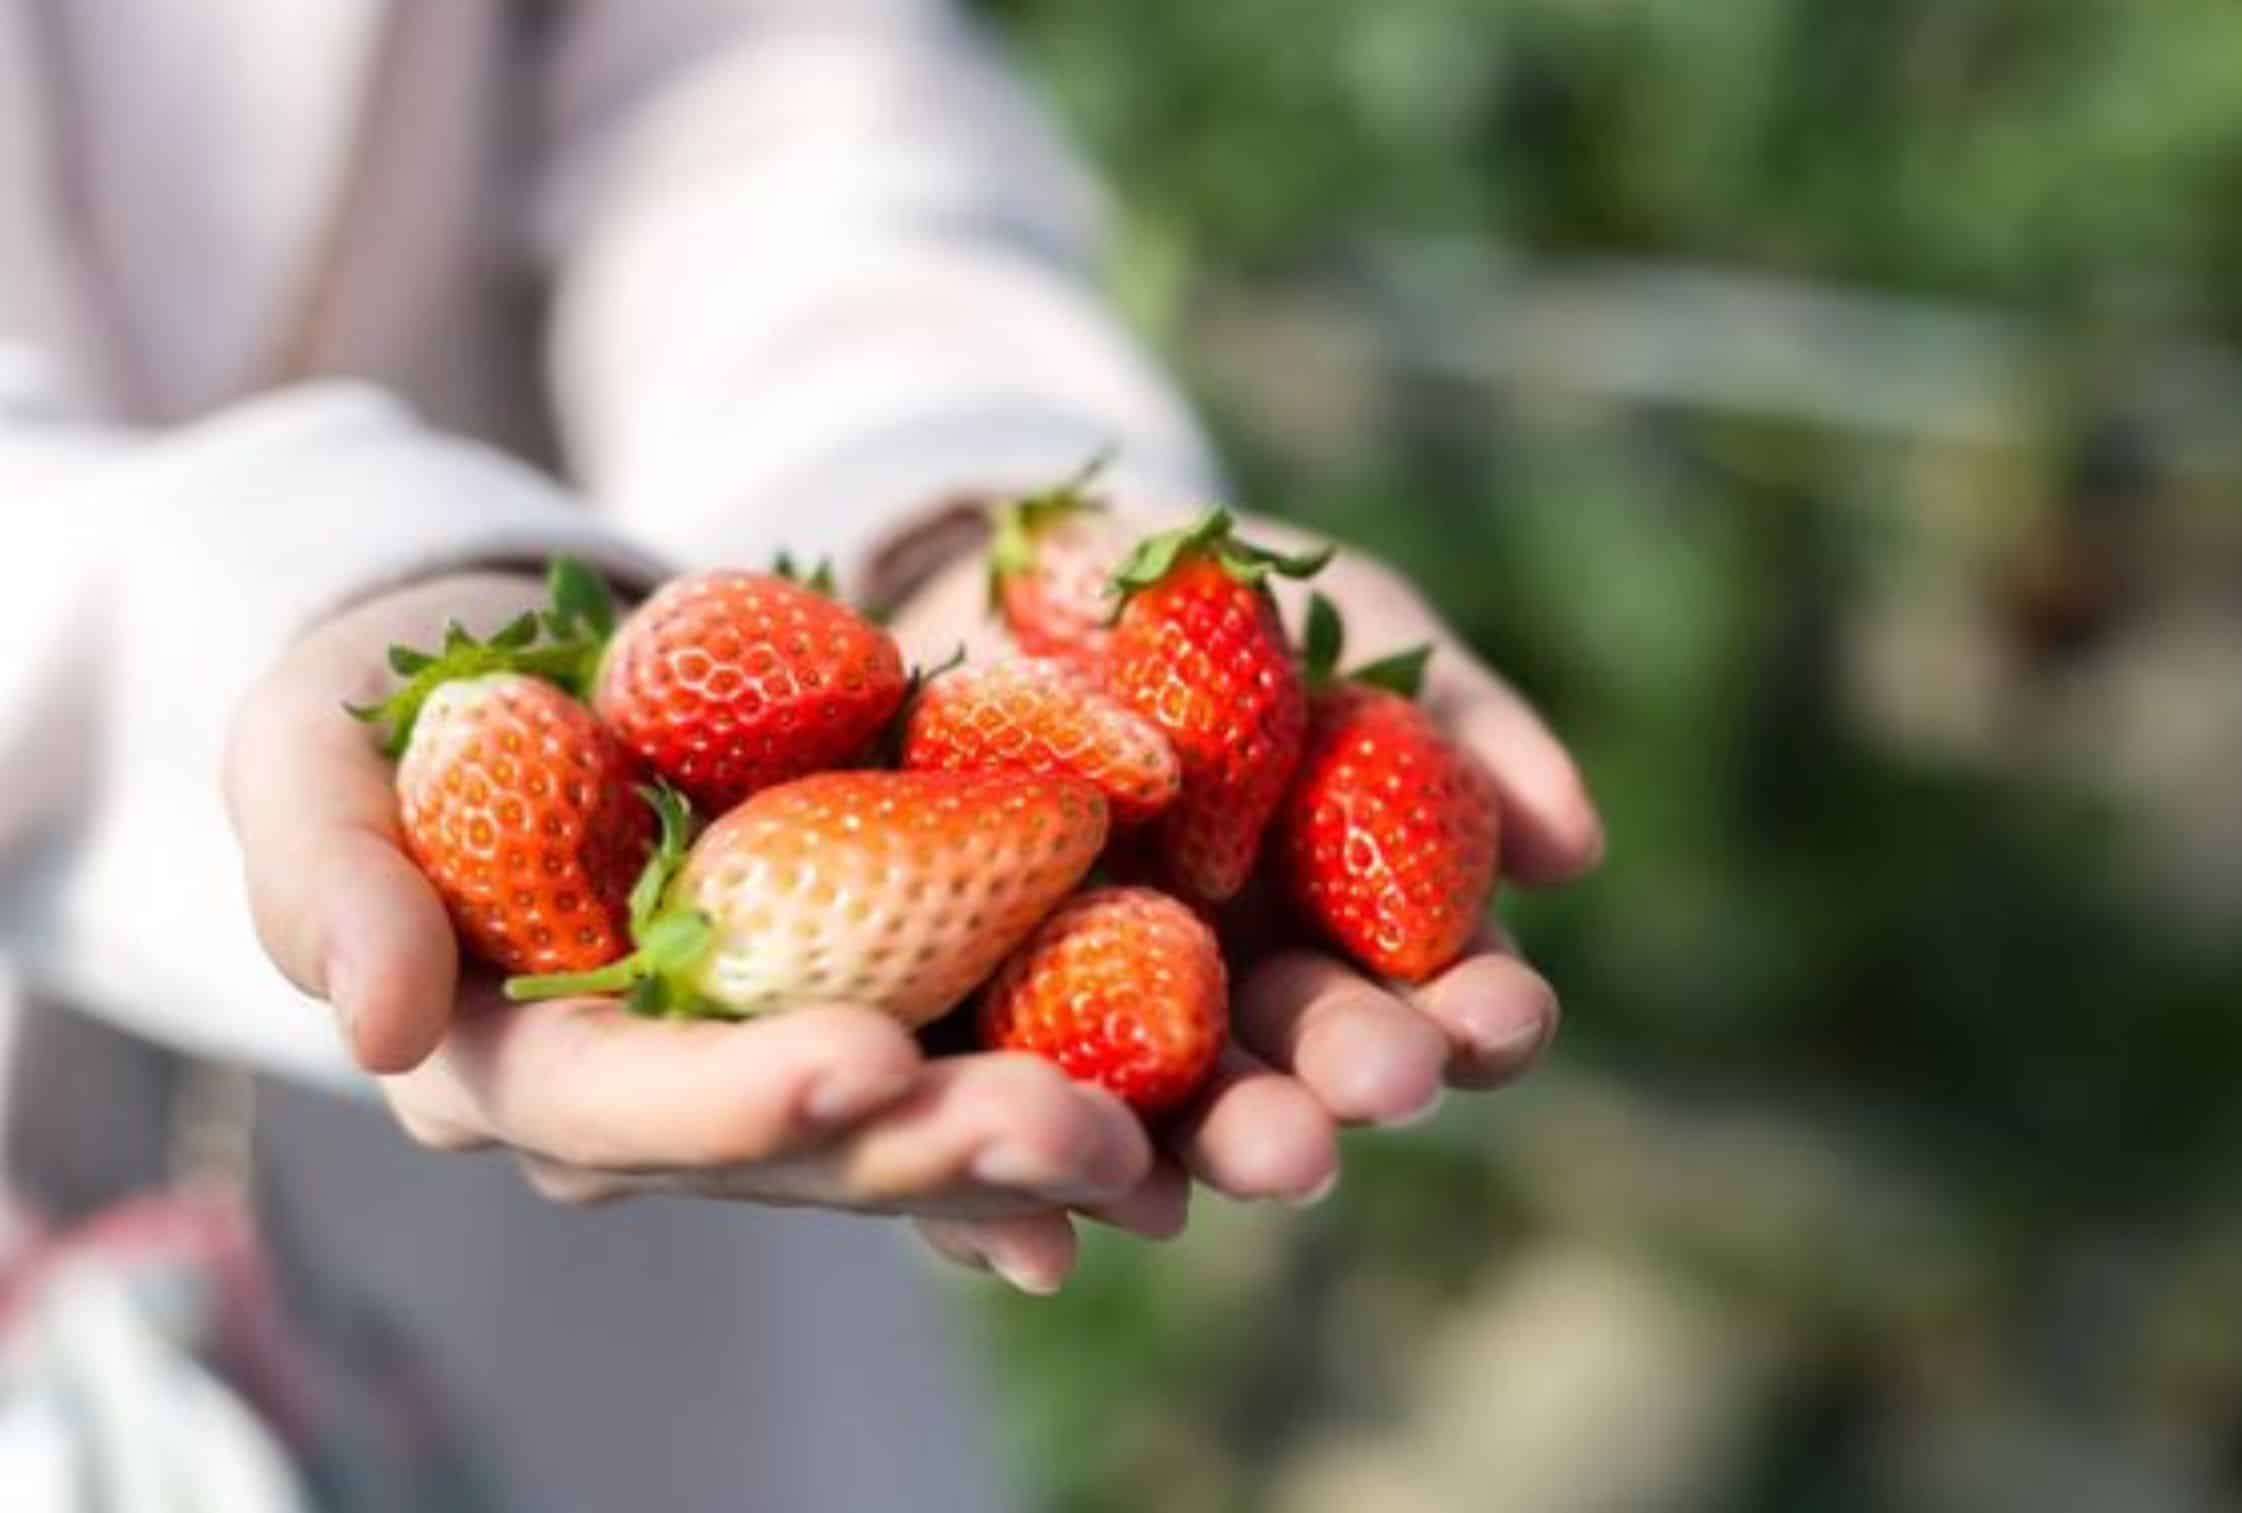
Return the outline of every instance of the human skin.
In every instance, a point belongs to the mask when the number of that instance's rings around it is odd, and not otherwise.
[[[1162,1128],[1152,1187],[1182,1189],[1181,1172],[1230,1197],[1313,1201],[1339,1178],[1336,1131],[1349,1126],[1406,1124],[1428,1116],[1446,1088],[1486,1091],[1523,1072],[1554,1035],[1557,996],[1492,919],[1460,960],[1429,982],[1411,986],[1379,981],[1312,943],[1268,935],[1266,899],[1248,897],[1231,909],[1230,950],[1247,961],[1233,993],[1234,1042],[1208,1089]],[[1605,845],[1600,819],[1574,761],[1533,710],[1448,629],[1408,580],[1372,557],[1342,552],[1312,585],[1337,603],[1347,624],[1353,662],[1427,642],[1435,646],[1421,700],[1439,723],[1493,777],[1502,806],[1504,880],[1527,886],[1560,885],[1594,868]],[[1054,1290],[1074,1263],[1075,1238],[1068,1214],[1051,1208],[1039,1214],[974,1221],[930,1218],[920,1226],[934,1247],[964,1264],[987,1266],[1033,1291]],[[894,622],[908,659],[930,666],[962,645],[975,657],[1002,651],[1002,642],[985,611],[985,583],[977,560],[955,564],[915,597]],[[1263,544],[1297,552],[1316,542],[1279,522],[1249,519],[1240,533]],[[1299,626],[1308,588],[1279,582],[1277,591],[1288,625]],[[1153,1207],[1147,1191],[1130,1205]]]
[[[509,1148],[538,1193],[580,1204],[650,1192],[910,1216],[936,1251],[1040,1293],[1055,1290],[1073,1264],[1077,1213],[1160,1239],[1182,1230],[1193,1180],[1240,1199],[1312,1200],[1338,1179],[1338,1128],[1422,1118],[1446,1087],[1490,1088],[1518,1073],[1550,1038],[1556,995],[1493,929],[1441,977],[1411,989],[1371,981],[1327,953],[1281,941],[1258,953],[1236,986],[1236,1042],[1201,1095],[1153,1137],[1119,1101],[1020,1053],[929,1058],[903,1028],[864,1006],[835,1002],[747,1023],[644,1021],[601,999],[509,1004],[490,975],[462,961],[440,900],[400,847],[389,765],[339,704],[378,696],[389,643],[433,644],[447,620],[495,626],[542,598],[528,576],[469,574],[426,581],[349,609],[292,645],[246,697],[232,725],[224,777],[260,940],[283,974],[334,1009],[349,1048],[411,1138],[435,1149]],[[1527,707],[1458,644],[1401,578],[1368,559],[1346,556],[1323,578],[1365,654],[1434,639],[1428,705],[1493,774],[1504,800],[1506,873],[1523,884],[1557,883],[1593,865],[1602,829],[1572,761]],[[908,655],[929,662],[987,634],[978,567],[960,561],[917,594],[895,622]]]

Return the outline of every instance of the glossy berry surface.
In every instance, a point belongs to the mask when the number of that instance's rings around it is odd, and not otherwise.
[[[984,998],[980,1020],[983,1044],[992,1049],[1025,1050],[1053,1060],[1073,1078],[1106,1087],[1144,1115],[1156,1113],[1180,1103],[1207,1077],[1227,1038],[1227,979],[1216,937],[1190,908],[1146,887],[1108,887],[1087,891],[1068,901],[1005,963]]]
[[[1371,970],[1408,981],[1424,980],[1456,960],[1483,918],[1497,876],[1499,819],[1491,782],[1470,758],[1451,744],[1419,707],[1396,693],[1342,684],[1315,697],[1303,759],[1274,834],[1274,856],[1297,910],[1330,939]]]
[[[1071,779],[1016,773],[866,772],[825,773],[764,790],[714,823],[693,846],[665,907],[703,912],[714,924],[714,943],[686,986],[714,1011],[749,1015],[817,1002],[844,1001],[872,1006],[913,1027],[940,1015],[968,995],[1085,875],[1106,838],[1106,805],[1095,789]]]
[[[1155,817],[1175,799],[1181,782],[1176,756],[1161,731],[1065,663],[1050,659],[1019,658],[951,671],[928,682],[910,713],[903,751],[904,766],[916,770],[1015,770],[1077,777],[1104,792],[1117,825],[1138,824]]]
[[[608,645],[592,697],[601,718],[652,768],[687,795],[702,814],[718,815],[762,788],[860,759],[904,697],[905,676],[900,653],[887,633],[831,598],[776,575],[724,570],[673,579],[626,619]]]
[[[548,682],[519,674],[501,673],[443,684],[423,704],[395,776],[406,849],[441,894],[461,936],[478,955],[509,972],[579,971],[601,966],[629,951],[626,899],[653,838],[653,817],[634,789],[639,770],[633,757],[582,705]]]
[[[1121,613],[1109,651],[1106,686],[1167,736],[1181,764],[1181,791],[1159,826],[1159,856],[1173,882],[1202,900],[1220,902],[1236,892],[1252,868],[1260,840],[1297,763],[1305,720],[1305,693],[1276,609],[1265,590],[1239,581],[1209,555],[1190,555],[1179,562],[1159,582],[1133,595]]]

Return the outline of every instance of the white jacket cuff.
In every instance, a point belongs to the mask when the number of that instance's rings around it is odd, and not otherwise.
[[[429,574],[481,566],[535,567],[556,551],[578,554],[627,584],[655,581],[660,564],[616,542],[535,472],[484,448],[428,434],[388,398],[356,387],[318,387],[255,403],[104,464],[68,507],[86,524],[97,566],[90,620],[100,630],[89,788],[13,910],[30,980],[161,1041],[333,1081],[353,1081],[325,1013],[287,986],[256,946],[218,787],[224,728],[242,693],[296,633],[354,601]]]

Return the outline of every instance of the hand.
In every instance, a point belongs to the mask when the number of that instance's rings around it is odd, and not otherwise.
[[[1249,952],[1232,994],[1235,1040],[1207,1089],[1163,1133],[1163,1164],[1177,1160],[1206,1185],[1236,1198],[1313,1202],[1338,1180],[1336,1132],[1342,1126],[1406,1124],[1430,1115],[1445,1088],[1495,1088],[1525,1068],[1553,1036],[1558,1014],[1555,994],[1492,922],[1462,960],[1428,983],[1411,988],[1372,979],[1332,952],[1287,941]],[[1313,584],[1337,603],[1347,620],[1352,660],[1364,661],[1428,641],[1436,647],[1423,696],[1424,705],[1494,778],[1503,808],[1503,869],[1508,880],[1533,886],[1564,882],[1595,866],[1603,847],[1601,823],[1575,764],[1531,709],[1444,626],[1406,579],[1372,559],[1345,552]],[[1074,1238],[1068,1214],[1055,1209],[996,1222],[931,1222],[920,1226],[930,1245],[961,1262],[1000,1258],[1003,1268],[1054,1288],[1072,1263]],[[931,666],[963,643],[975,657],[1001,652],[1004,639],[987,615],[978,559],[954,564],[913,597],[894,625],[910,659]],[[1312,539],[1278,523],[1255,519],[1242,532],[1252,540],[1287,550],[1313,545]],[[1307,590],[1286,583],[1277,587],[1289,625],[1299,627]]]
[[[391,642],[434,645],[448,617],[487,630],[542,598],[531,580],[480,574],[434,581],[368,603],[335,619],[294,646],[248,696],[233,723],[224,779],[260,938],[277,966],[301,988],[333,1006],[354,1059],[374,1074],[400,1125],[432,1148],[510,1147],[539,1192],[572,1203],[651,1191],[990,1222],[1063,1205],[1154,1235],[1180,1228],[1186,1186],[1174,1169],[1157,1169],[1141,1126],[1118,1101],[1024,1055],[981,1055],[927,1063],[913,1038],[882,1014],[840,1003],[747,1023],[643,1021],[602,999],[511,1005],[487,973],[464,971],[440,899],[400,847],[390,767],[342,703],[374,700],[387,686],[382,654]]]

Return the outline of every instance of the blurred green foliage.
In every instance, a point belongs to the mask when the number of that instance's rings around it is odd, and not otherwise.
[[[2011,0],[1913,0],[1874,6],[1832,0],[1424,0],[1234,0],[1218,6],[1010,0],[987,6],[1013,28],[1136,215],[1167,219],[1212,263],[1268,268],[1320,255],[1349,233],[1483,233],[1552,250],[1631,250],[2064,306],[2097,299],[2113,273],[2165,280],[2180,313],[2234,327],[2229,275],[2242,248],[2242,14],[2219,0],[2086,0],[2042,7]]]
[[[2242,637],[2235,478],[2172,458],[2127,394],[2142,349],[2242,340],[2242,9],[2222,0],[1943,0],[1871,6],[1828,0],[1228,0],[1216,5],[1009,0],[991,5],[1118,191],[1120,292],[1207,407],[1247,498],[1373,547],[1413,573],[1493,663],[1539,698],[1579,753],[1609,818],[1611,858],[1591,882],[1503,909],[1567,1000],[1556,1066],[1502,1099],[1458,1101],[1427,1131],[1352,1137],[1340,1196],[1308,1217],[1202,1206],[1193,1236],[1162,1253],[1094,1236],[1082,1277],[1058,1303],[989,1305],[1021,1459],[1054,1510],[1275,1507],[1286,1462],[1323,1437],[1406,1414],[1414,1356],[1524,1248],[1559,1234],[1650,1260],[1737,1320],[1777,1320],[1791,1350],[1717,1507],[2012,1506],[1916,1499],[1895,1424],[2055,1419],[2064,1445],[2120,1478],[2185,1443],[2184,1507],[2242,1500],[2242,1099],[2242,871],[2170,861],[2220,822],[2218,754],[2242,793],[2242,734],[2195,763],[2208,780],[2134,785],[2104,749],[2203,749],[2188,711],[2217,703],[2176,624]],[[1538,391],[1422,361],[1380,318],[1379,247],[1461,247],[1532,270],[1650,260],[1969,306],[2034,333],[2036,408],[2002,445],[1839,433],[1796,416]],[[1841,1152],[1760,1215],[1722,1158],[1630,1186],[1698,1132],[1742,1121],[1781,1149]],[[1968,738],[1924,740],[1908,701],[1860,673],[1884,638],[1910,627],[1987,676],[1946,700]],[[1303,373],[1253,343],[1303,307],[1377,334],[1359,360]],[[1311,449],[1269,415],[1301,392],[1366,421]],[[1567,1141],[1609,1099],[1632,1111],[1583,1178]],[[1961,1399],[1926,1385],[1921,1360],[1964,1340],[1980,1360]],[[1843,1223],[1895,1193],[1935,1217],[1923,1227]],[[2113,1252],[2136,1278],[2119,1302],[2087,1281]],[[1822,1245],[1765,1242],[1815,1214]],[[2131,724],[2076,717],[2079,704],[2139,713]]]

